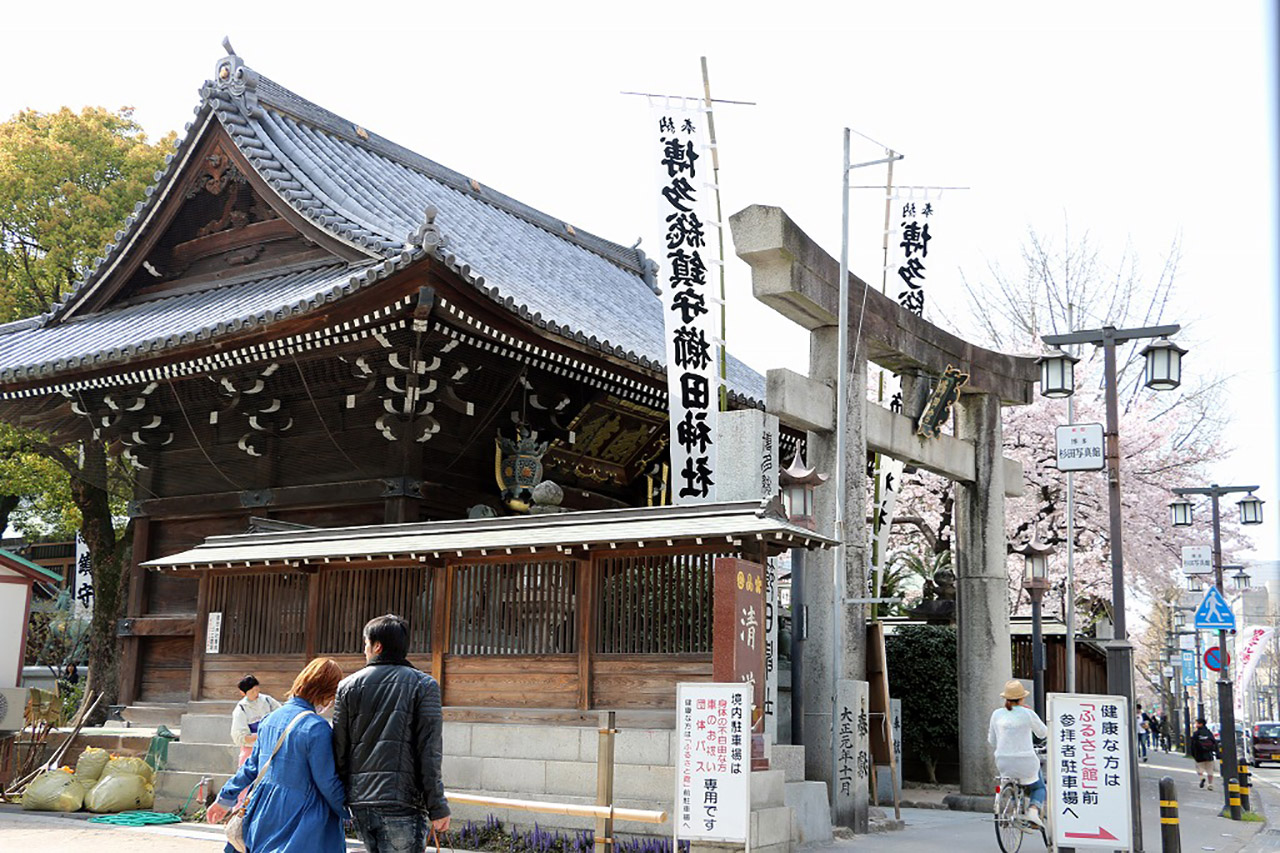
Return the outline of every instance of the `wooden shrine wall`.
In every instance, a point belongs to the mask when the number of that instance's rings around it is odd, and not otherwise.
[[[208,612],[222,613],[221,652],[207,655],[197,643],[190,698],[221,700],[236,699],[235,682],[250,670],[279,699],[310,656],[332,656],[350,673],[363,665],[361,628],[369,618],[391,611],[407,617],[412,633],[409,660],[440,679],[446,706],[484,707],[661,709],[674,707],[676,682],[711,679],[712,568],[717,554],[668,550],[608,551],[583,559],[506,557],[449,562],[442,566],[411,564],[382,568],[320,566],[288,573],[270,572],[210,573],[195,621],[201,627]]]

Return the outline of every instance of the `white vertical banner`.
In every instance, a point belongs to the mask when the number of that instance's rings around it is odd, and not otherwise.
[[[70,589],[72,597],[72,613],[77,618],[90,618],[93,612],[94,592],[91,555],[87,544],[78,531],[75,542],[75,563],[74,576],[71,581]]]
[[[1243,725],[1244,719],[1243,711],[1245,694],[1251,684],[1254,673],[1265,650],[1265,645],[1275,629],[1267,626],[1251,626],[1242,629],[1236,635],[1236,644],[1235,677],[1234,694],[1235,716],[1237,723]]]
[[[938,198],[930,198],[927,192],[919,199],[915,195],[895,192],[891,204],[888,279],[888,292],[900,305],[918,316],[924,316],[929,269],[941,269],[931,257],[931,243],[936,235],[936,216],[938,209]]]
[[[720,377],[719,368],[720,333],[723,304],[712,271],[720,264],[711,247],[715,231],[711,158],[707,144],[705,104],[697,99],[651,99],[650,108],[653,159],[657,170],[658,233],[662,236],[654,252],[664,311],[668,384],[672,495],[676,505],[715,501]]]
[[[750,816],[750,784],[752,687],[748,684],[684,682],[677,684],[677,745],[675,808],[673,824],[677,850],[679,839],[698,839],[712,841],[744,842],[748,839]]]
[[[905,462],[883,454],[877,454],[876,483],[878,498],[872,517],[873,547],[871,551],[872,575],[874,580],[873,595],[878,598],[881,593],[881,579],[889,561],[888,550],[892,522],[896,511],[896,505],[905,466]]]

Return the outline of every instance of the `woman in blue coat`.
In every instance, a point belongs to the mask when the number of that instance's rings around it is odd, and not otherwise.
[[[229,782],[222,787],[217,802],[209,807],[206,819],[213,824],[223,820],[243,790],[253,783],[270,758],[266,774],[250,792],[243,828],[247,853],[340,853],[346,849],[343,828],[345,791],[336,774],[331,726],[318,714],[332,703],[343,671],[334,660],[328,658],[312,660],[294,680],[288,702],[262,720],[252,754]],[[292,728],[273,758],[271,753],[289,725],[300,715],[304,715]]]

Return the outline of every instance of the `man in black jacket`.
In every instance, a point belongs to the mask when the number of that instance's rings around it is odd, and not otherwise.
[[[367,666],[340,682],[334,706],[334,749],[338,775],[344,785],[356,828],[369,853],[421,853],[428,840],[428,821],[437,832],[448,831],[450,813],[441,778],[442,720],[440,687],[432,677],[414,668],[406,659],[409,639],[408,623],[400,617],[390,614],[372,619],[364,628],[364,650]]]
[[[1200,777],[1200,788],[1205,787],[1207,781],[1209,790],[1213,790],[1214,758],[1219,754],[1219,746],[1216,738],[1208,727],[1204,718],[1198,718],[1196,730],[1192,734],[1191,739],[1192,757],[1196,764],[1197,773]]]

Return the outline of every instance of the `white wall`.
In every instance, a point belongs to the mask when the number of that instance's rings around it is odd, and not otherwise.
[[[22,642],[27,628],[26,617],[27,599],[30,587],[27,583],[18,584],[0,581],[0,687],[17,687],[22,664],[20,657],[22,650]],[[0,567],[0,577],[21,577]]]

